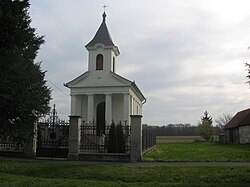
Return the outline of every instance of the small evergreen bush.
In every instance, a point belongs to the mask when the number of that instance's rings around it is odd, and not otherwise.
[[[115,153],[116,151],[116,128],[114,123],[113,121],[110,127],[109,134],[109,136],[107,150],[108,153]]]
[[[110,127],[108,143],[107,148],[107,152],[110,153],[124,153],[126,152],[125,147],[125,141],[124,134],[122,128],[121,122],[116,126],[114,122],[112,121],[111,127]]]

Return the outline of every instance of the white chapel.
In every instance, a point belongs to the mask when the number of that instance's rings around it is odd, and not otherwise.
[[[102,16],[103,17],[102,22],[93,39],[85,46],[88,51],[88,71],[87,71],[73,80],[65,84],[66,87],[70,88],[71,100],[71,109],[70,116],[80,116],[83,122],[91,125],[95,124],[97,129],[97,135],[99,135],[104,129],[106,125],[110,126],[113,120],[117,125],[121,120],[122,124],[130,125],[130,115],[142,115],[142,106],[146,101],[146,99],[135,83],[121,76],[116,73],[116,59],[120,53],[118,47],[113,42],[106,24],[106,13],[104,12]]]

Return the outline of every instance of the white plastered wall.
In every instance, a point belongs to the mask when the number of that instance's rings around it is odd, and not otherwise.
[[[140,101],[140,100],[135,93],[131,90],[130,91],[130,96],[131,94],[130,101],[130,114],[133,115],[141,115],[142,113],[142,101]]]
[[[104,45],[100,44],[98,44],[96,48],[89,51],[89,60],[88,65],[89,69],[87,70],[91,71],[89,72],[96,71],[96,57],[98,54],[102,54],[103,56],[103,70],[108,72],[113,70],[113,57],[116,58],[115,52],[111,49],[109,48],[105,48]]]
[[[123,125],[124,121],[123,122],[124,118],[124,115],[123,117],[124,111],[123,96],[123,94],[113,94],[112,97],[113,100],[112,105],[113,111],[112,109],[113,115],[112,114],[113,118],[113,119],[116,124],[120,122],[121,121]]]
[[[250,143],[250,125],[245,125],[247,126],[240,126],[239,128],[240,144],[243,144]]]

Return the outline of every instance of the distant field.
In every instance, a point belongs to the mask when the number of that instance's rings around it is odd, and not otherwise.
[[[194,142],[195,140],[199,140],[203,139],[199,136],[157,136],[156,138],[156,142],[157,144],[162,143],[173,143],[184,142],[182,143],[187,142]]]
[[[250,144],[244,145],[231,145],[223,144],[215,142],[194,142],[192,143],[161,143],[157,144],[156,150],[151,153],[145,155],[144,158],[145,161],[167,161],[165,162],[174,161],[227,161],[246,162],[250,162]]]

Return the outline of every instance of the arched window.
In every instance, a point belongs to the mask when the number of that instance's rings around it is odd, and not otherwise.
[[[96,70],[103,70],[103,55],[102,54],[98,54],[96,58]]]

